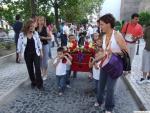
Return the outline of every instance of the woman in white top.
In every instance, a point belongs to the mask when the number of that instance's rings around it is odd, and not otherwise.
[[[24,25],[23,30],[23,31],[24,32],[20,33],[18,41],[17,49],[17,53],[19,53],[19,60],[21,56],[25,56],[24,57],[26,64],[29,75],[31,82],[31,86],[33,87],[37,86],[38,89],[43,89],[43,81],[41,76],[40,63],[40,55],[41,57],[43,56],[42,51],[42,45],[37,32],[35,32],[35,28],[34,21],[30,20]],[[35,69],[35,73],[34,71]]]
[[[112,14],[107,14],[99,18],[100,24],[100,26],[102,30],[105,34],[103,38],[103,48],[105,52],[106,52],[108,57],[107,58],[104,62],[107,63],[109,60],[112,52],[113,53],[120,54],[122,53],[121,50],[127,50],[126,44],[121,34],[121,33],[115,31],[114,28],[115,23],[115,19]],[[115,105],[114,104],[114,92],[115,88],[118,78],[113,79],[107,72],[101,69],[100,72],[99,86],[98,89],[97,100],[100,106],[101,104],[102,106],[104,99],[103,97],[105,88],[105,86],[107,90],[106,94],[105,103],[105,113],[112,113],[113,109]]]

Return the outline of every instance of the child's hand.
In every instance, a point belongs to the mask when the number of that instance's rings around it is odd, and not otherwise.
[[[60,62],[61,59],[59,58],[57,58],[57,62]]]
[[[90,61],[91,63],[95,60],[94,59],[93,57],[90,57]]]
[[[64,58],[67,59],[67,56],[65,54]]]
[[[66,56],[67,54],[69,57],[69,53],[65,53],[64,55]]]

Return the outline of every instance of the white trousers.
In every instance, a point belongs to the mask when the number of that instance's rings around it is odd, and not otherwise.
[[[132,43],[131,45],[131,43],[127,43],[128,50],[130,58],[131,64],[132,64],[134,57],[136,49],[136,43]]]

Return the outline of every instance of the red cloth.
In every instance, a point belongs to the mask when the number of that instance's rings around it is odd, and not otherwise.
[[[90,71],[89,66],[89,62],[90,58],[92,55],[93,54],[89,54],[83,53],[83,59],[80,63],[78,56],[78,53],[74,53],[76,54],[71,54],[71,55],[73,58],[72,63],[71,70],[76,71],[85,72],[89,72]]]

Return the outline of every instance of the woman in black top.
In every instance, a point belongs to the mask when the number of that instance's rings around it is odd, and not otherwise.
[[[17,49],[17,53],[19,53],[19,57],[20,59],[21,55],[24,55],[24,57],[26,64],[27,68],[30,78],[31,82],[31,86],[33,87],[37,86],[38,89],[43,89],[43,81],[41,76],[40,65],[40,55],[41,57],[43,56],[42,51],[42,45],[40,40],[39,37],[38,33],[34,31],[35,27],[34,26],[34,22],[31,20],[30,20],[24,25],[23,30],[23,31],[24,32],[20,33],[18,41]],[[35,69],[35,73],[34,71]]]
[[[49,57],[48,53],[49,55],[49,47],[48,42],[51,38],[51,36],[46,26],[46,22],[44,17],[43,16],[39,16],[38,18],[38,22],[37,31],[39,34],[42,44],[43,54],[43,58],[41,60],[41,69],[43,80],[46,80],[47,78],[48,70],[47,72],[48,65],[48,61]]]

